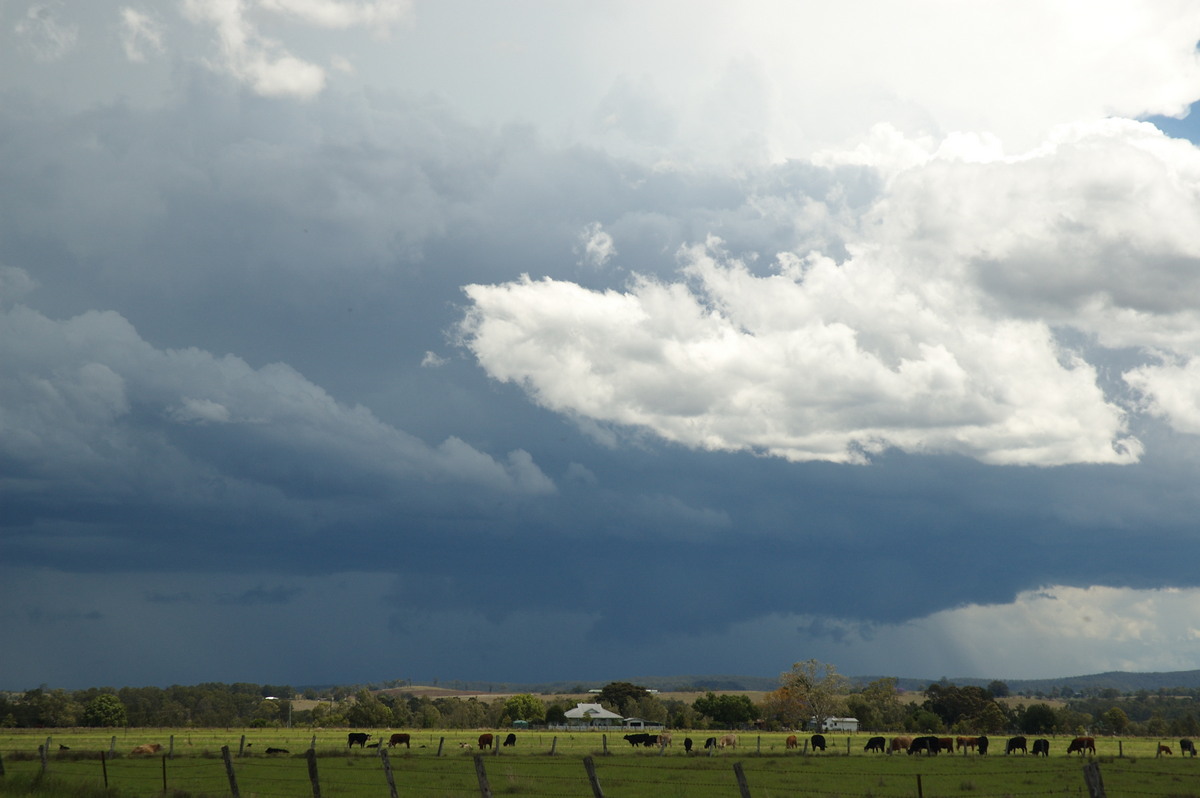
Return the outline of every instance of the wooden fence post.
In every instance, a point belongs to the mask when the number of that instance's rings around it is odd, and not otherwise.
[[[230,792],[234,798],[240,798],[238,787],[229,748],[228,746],[222,746],[221,751],[230,787]]]
[[[107,771],[105,751],[101,750],[100,755],[100,759],[102,767],[102,773],[105,790],[107,790],[109,786]]]
[[[479,754],[474,754],[474,760],[480,792],[481,798],[492,798],[492,793],[487,778],[482,756]]]
[[[175,743],[175,737],[172,733],[169,738],[169,748],[167,754],[167,758],[173,758],[174,747]]]
[[[591,786],[594,798],[604,798],[602,789],[597,777],[593,760],[591,756],[586,756],[583,761],[588,778]]]
[[[238,752],[238,757],[240,758],[244,756],[244,752],[246,737],[245,734],[241,735]]]
[[[167,785],[167,766],[168,754],[163,754],[161,759],[162,765],[162,789],[164,797],[167,793],[168,788]]]
[[[1084,778],[1090,794],[1091,798],[1106,798],[1106,795],[1102,780],[1098,763],[1093,761],[1083,768]]]
[[[549,753],[551,756],[555,755],[556,748],[557,742],[557,736],[552,737],[552,745]]]
[[[761,735],[756,736],[756,753],[761,755]]]
[[[751,796],[746,778],[742,766],[740,762],[735,762],[733,768],[740,792],[741,798],[751,798]]]
[[[306,754],[309,776],[312,788],[313,798],[321,798],[315,750],[311,749]]]
[[[922,779],[920,774],[917,774],[916,778],[917,780],[917,794],[918,798],[923,798],[923,792]]]
[[[113,735],[111,738],[110,743],[109,756],[111,757],[115,756],[115,747],[117,736]]]
[[[6,776],[5,775],[4,767],[3,763],[2,756],[0,756],[0,777]]]
[[[602,732],[602,751],[604,755],[608,755],[607,738],[607,734]]]
[[[385,749],[381,746],[379,750],[379,754],[382,761],[386,780],[388,784],[390,792],[390,798],[398,798],[397,788],[396,788],[393,774],[388,755]]]
[[[438,750],[437,748],[436,756],[440,757],[442,755],[445,739],[443,735],[439,740]]]
[[[41,767],[40,776],[44,776],[47,770],[48,762],[47,746],[43,745],[39,745],[39,755],[41,763]]]

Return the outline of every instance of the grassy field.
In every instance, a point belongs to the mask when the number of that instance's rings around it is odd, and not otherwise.
[[[1066,738],[1051,738],[1052,757],[942,755],[935,757],[867,754],[862,750],[868,735],[828,735],[830,749],[820,754],[786,750],[784,734],[740,733],[738,749],[686,756],[680,743],[685,735],[700,741],[712,732],[674,732],[675,745],[662,751],[629,747],[620,732],[517,732],[517,747],[483,752],[480,761],[493,795],[552,796],[592,796],[583,758],[591,756],[601,788],[609,798],[698,798],[740,795],[734,765],[740,766],[751,794],[757,798],[810,795],[819,797],[962,796],[977,798],[1036,795],[1087,795],[1081,770],[1088,760],[1065,756]],[[126,798],[165,794],[193,798],[231,794],[220,747],[229,746],[241,796],[312,796],[306,752],[315,734],[309,730],[238,730],[134,729],[117,731],[116,758],[99,758],[113,746],[111,730],[0,730],[1,795],[26,794],[43,769],[37,748],[51,740],[41,796],[81,796],[89,794]],[[410,730],[413,747],[387,751],[398,794],[456,798],[480,795],[475,756],[477,731]],[[1098,739],[1098,760],[1108,795],[1200,798],[1200,759],[1155,755],[1157,739]],[[346,730],[317,730],[315,750],[321,797],[389,796],[384,763],[375,749],[346,749]],[[169,746],[174,735],[174,756],[131,756],[132,747],[149,741]],[[267,746],[289,749],[286,755],[265,755]],[[373,740],[387,737],[388,732],[373,729]]]

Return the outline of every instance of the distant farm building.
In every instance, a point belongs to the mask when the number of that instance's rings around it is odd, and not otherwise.
[[[859,725],[859,719],[850,717],[832,717],[826,718],[819,731],[830,732],[842,732],[857,733]],[[816,729],[817,725],[817,720],[814,716],[809,723],[810,728]]]
[[[622,716],[605,709],[599,703],[581,703],[564,713],[568,726],[583,726],[587,727],[600,726],[621,726],[624,720]]]

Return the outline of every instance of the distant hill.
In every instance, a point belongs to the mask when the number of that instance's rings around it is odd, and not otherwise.
[[[581,693],[600,688],[612,681],[625,681],[664,692],[712,691],[716,692],[769,691],[779,687],[779,676],[728,675],[620,676],[600,681],[586,680],[526,683],[456,680],[440,681],[440,686],[448,689],[506,694],[519,693],[548,694]],[[1200,670],[1167,672],[1128,672],[1114,671],[1097,674],[1059,677],[1046,679],[1006,679],[1002,677],[960,677],[943,679],[948,683],[985,687],[993,681],[1003,681],[1014,694],[1048,693],[1053,690],[1092,691],[1111,688],[1126,693],[1175,688],[1200,688]],[[943,678],[928,679],[897,677],[897,687],[910,691],[919,691]],[[881,676],[848,676],[852,684],[860,686],[885,677]],[[392,683],[388,686],[403,692],[403,686]]]

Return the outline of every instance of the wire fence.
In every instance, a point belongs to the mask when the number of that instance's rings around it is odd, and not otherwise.
[[[359,796],[447,796],[457,798],[514,794],[552,798],[732,797],[899,798],[969,795],[973,798],[1021,798],[1025,796],[1105,796],[1105,782],[1113,795],[1200,798],[1200,762],[1184,759],[1057,759],[994,757],[883,757],[835,755],[803,757],[782,754],[728,753],[709,755],[596,754],[581,757],[541,751],[523,754],[458,750],[448,752],[371,750],[319,753],[315,750],[237,755],[238,746],[222,746],[220,753],[173,756],[163,750],[144,755],[89,751],[51,751],[43,743],[35,756],[26,750],[0,754],[0,795],[8,785],[47,783],[63,785],[62,795],[93,788],[121,798],[174,795],[273,798],[347,798]]]

